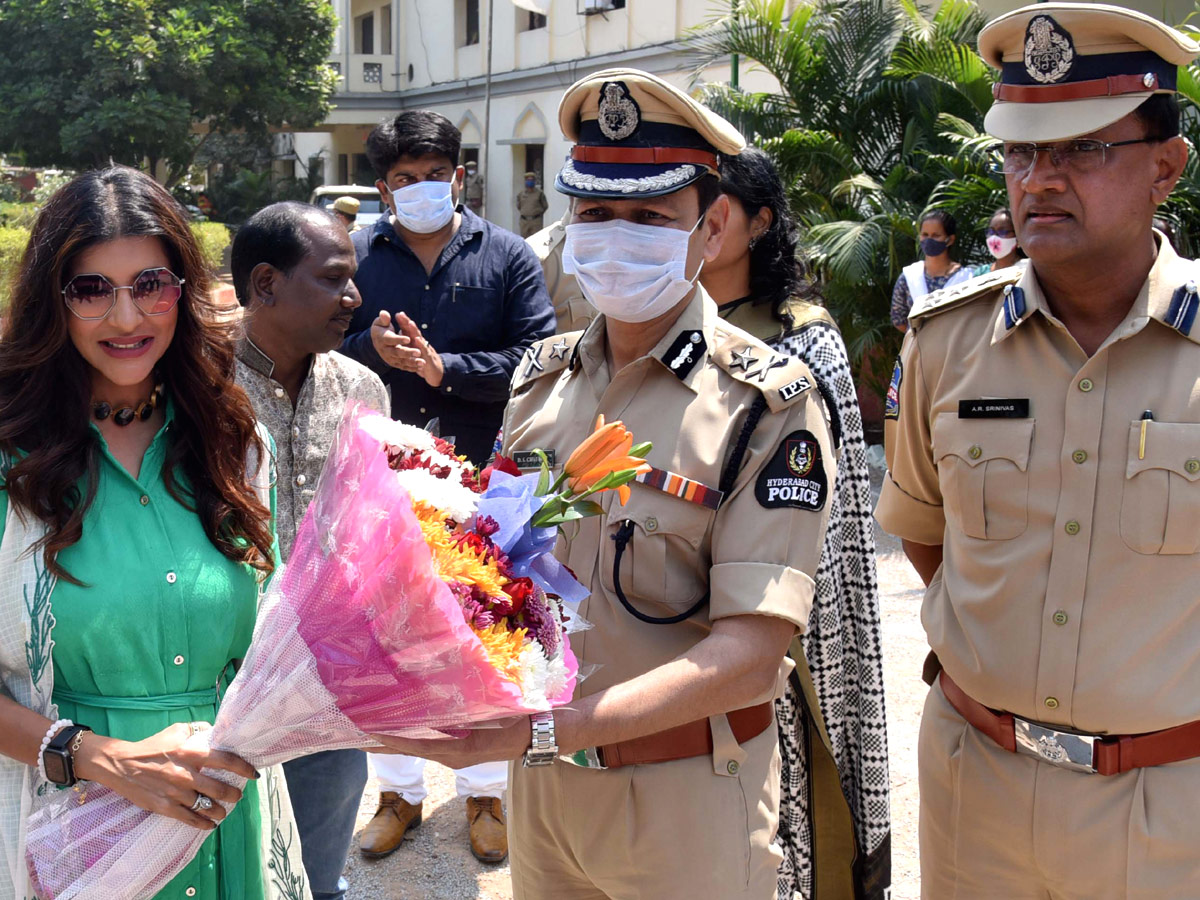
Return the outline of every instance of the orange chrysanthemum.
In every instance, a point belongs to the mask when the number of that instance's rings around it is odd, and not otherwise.
[[[522,628],[510,632],[502,623],[496,623],[485,629],[472,629],[481,642],[493,668],[510,681],[520,684],[519,656],[526,642],[527,630]]]

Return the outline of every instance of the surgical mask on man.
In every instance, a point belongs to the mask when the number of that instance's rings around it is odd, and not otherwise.
[[[397,222],[406,229],[414,233],[425,234],[438,231],[452,219],[455,209],[452,196],[452,186],[450,182],[430,180],[415,183],[402,188],[390,190]]]
[[[945,252],[949,246],[949,242],[931,238],[926,238],[920,241],[920,246],[922,251],[927,257],[938,256]]]
[[[703,261],[691,279],[686,276],[686,262],[690,237],[703,221],[703,216],[688,232],[674,228],[631,223],[620,219],[604,222],[571,224],[566,227],[562,260],[564,272],[575,276],[586,299],[608,318],[630,323],[645,322],[667,313],[691,291],[703,267]]]
[[[994,258],[999,259],[1006,257],[1014,251],[1017,245],[1017,241],[1016,237],[1003,237],[993,234],[989,234],[986,239],[987,246],[990,253]]]

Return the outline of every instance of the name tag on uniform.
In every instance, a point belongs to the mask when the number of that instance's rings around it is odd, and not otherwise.
[[[1029,398],[1015,398],[1013,399],[973,399],[960,401],[958,414],[959,418],[1029,418]]]
[[[531,451],[515,451],[512,457],[514,462],[520,470],[536,470],[540,469],[541,461],[538,455]],[[556,464],[556,453],[554,449],[543,450],[546,456],[549,465],[552,469]]]

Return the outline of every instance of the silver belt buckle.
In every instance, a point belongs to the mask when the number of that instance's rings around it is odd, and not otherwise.
[[[1034,757],[1050,764],[1069,770],[1092,774],[1097,773],[1094,764],[1094,746],[1098,737],[1054,730],[1013,716],[1017,752]]]
[[[571,754],[564,754],[557,757],[561,761],[579,767],[603,770],[607,768],[601,761],[597,747],[590,747],[576,751]]]

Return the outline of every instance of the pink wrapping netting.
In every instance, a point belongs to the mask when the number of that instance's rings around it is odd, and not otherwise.
[[[464,619],[461,606],[435,572],[408,496],[389,467],[379,440],[379,419],[351,411],[344,421],[314,498],[300,528],[289,565],[276,574],[262,603],[251,647],[224,699],[213,728],[191,740],[236,753],[258,769],[323,750],[372,746],[368,733],[428,737],[569,702],[579,668],[564,633],[560,661],[568,675],[565,686],[543,703],[530,705],[520,688],[493,669],[481,644]],[[181,823],[140,809],[106,788],[90,783],[82,806],[75,791],[55,792],[30,816],[26,856],[35,889],[43,900],[146,900],[161,890],[193,857],[208,834]],[[240,786],[244,780],[208,769],[205,773]]]

